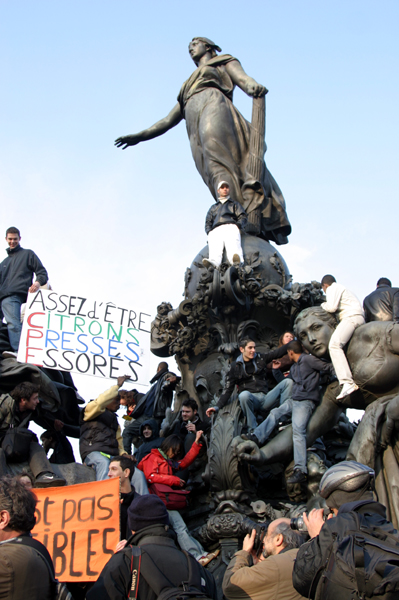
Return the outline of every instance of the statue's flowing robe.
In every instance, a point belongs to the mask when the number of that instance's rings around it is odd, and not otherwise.
[[[182,114],[185,119],[193,157],[198,170],[215,199],[218,182],[223,180],[229,183],[232,197],[240,202],[248,212],[256,208],[252,202],[250,207],[241,192],[246,179],[246,169],[248,158],[251,126],[235,107],[232,101],[234,84],[225,67],[227,63],[236,59],[229,55],[222,55],[213,58],[204,66],[198,68],[182,86],[178,98]],[[279,244],[292,231],[285,209],[285,202],[281,191],[265,164],[261,182],[264,192],[261,207],[261,230],[260,235],[266,239],[276,240],[276,233],[280,239]]]

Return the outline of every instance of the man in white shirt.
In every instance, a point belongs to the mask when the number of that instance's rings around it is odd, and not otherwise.
[[[335,279],[332,275],[325,275],[321,282],[323,291],[326,295],[326,301],[320,305],[325,311],[336,314],[338,325],[331,337],[329,344],[329,353],[339,382],[343,387],[336,399],[341,399],[359,389],[354,380],[349,365],[344,352],[343,348],[351,338],[356,328],[365,323],[363,308],[360,302],[356,296],[342,285],[337,283]]]

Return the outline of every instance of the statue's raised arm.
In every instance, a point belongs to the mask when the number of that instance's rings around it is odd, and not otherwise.
[[[229,184],[231,197],[242,205],[248,213],[249,223],[253,225],[249,232],[280,244],[286,243],[291,229],[285,210],[285,201],[278,185],[266,167],[262,168],[260,180],[255,182],[247,169],[250,154],[251,126],[232,103],[234,87],[238,86],[247,94],[255,99],[265,96],[267,89],[245,73],[239,61],[231,55],[217,55],[222,50],[208,38],[196,37],[189,43],[189,53],[197,67],[181,88],[178,98],[178,103],[165,118],[139,133],[120,137],[115,141],[115,145],[123,149],[162,135],[185,119],[188,136],[194,161],[199,172],[214,198],[217,199],[217,190],[220,182],[225,181]],[[264,143],[260,143],[260,160],[263,161]],[[256,190],[255,195],[248,194],[248,189],[252,184]]]

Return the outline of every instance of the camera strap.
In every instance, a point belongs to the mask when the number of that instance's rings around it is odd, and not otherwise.
[[[140,547],[130,546],[132,554],[131,559],[131,569],[132,577],[131,586],[129,594],[129,599],[135,599],[137,598],[139,582],[141,562],[141,557],[142,555]]]

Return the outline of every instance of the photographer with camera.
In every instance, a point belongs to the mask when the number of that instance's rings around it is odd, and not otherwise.
[[[254,548],[256,533],[255,529],[243,539],[243,549],[235,553],[225,573],[223,581],[223,592],[228,600],[299,600],[303,598],[294,588],[292,582],[292,573],[295,559],[299,548],[303,542],[302,535],[290,528],[290,519],[280,518],[271,522],[263,539],[263,545],[257,552]]]
[[[303,519],[311,539],[303,545],[298,552],[293,571],[293,585],[298,592],[311,599],[334,600],[350,600],[354,598],[387,600],[398,597],[399,581],[399,541],[398,532],[386,518],[386,509],[382,504],[374,500],[374,489],[375,473],[373,469],[355,461],[343,461],[327,470],[320,482],[319,493],[333,513],[325,520],[322,509],[314,509],[307,515],[303,513]]]

